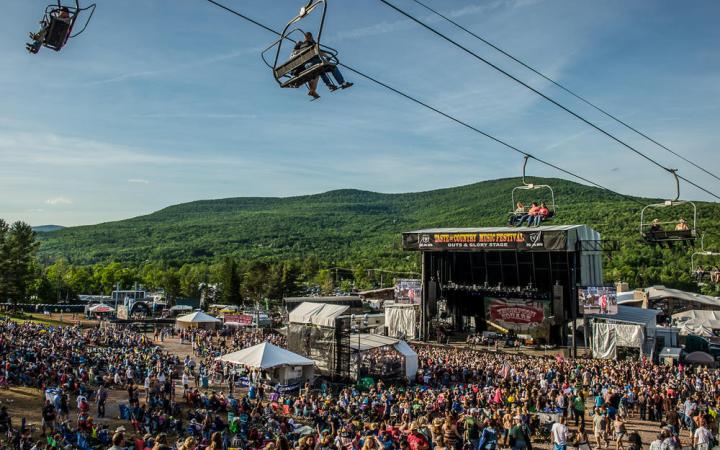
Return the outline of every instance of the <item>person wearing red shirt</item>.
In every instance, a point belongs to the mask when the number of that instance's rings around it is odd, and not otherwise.
[[[415,428],[411,430],[411,432],[407,439],[408,444],[411,450],[429,450],[429,443],[425,435]]]
[[[540,226],[541,222],[545,220],[548,216],[549,215],[549,211],[544,202],[542,202],[535,216],[534,216],[532,225],[535,226]]]

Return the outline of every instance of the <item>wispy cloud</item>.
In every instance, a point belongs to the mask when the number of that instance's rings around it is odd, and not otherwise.
[[[196,60],[192,62],[180,64],[168,67],[153,69],[143,69],[115,75],[110,77],[89,82],[90,85],[100,85],[125,81],[136,79],[149,78],[184,71],[197,67],[204,67],[210,64],[232,59],[249,54],[257,53],[261,49],[257,48],[245,48]]]
[[[126,164],[193,164],[194,160],[176,156],[169,156],[146,150],[94,140],[49,133],[38,133],[18,132],[10,134],[0,134],[0,159],[6,161],[20,164],[28,162],[57,166],[106,166]]]
[[[131,117],[150,119],[219,119],[217,120],[226,119],[245,119],[249,120],[258,118],[258,115],[254,114],[228,113],[205,113],[201,112],[185,113],[180,112],[176,113],[167,113],[160,112],[154,113],[137,114]]]
[[[135,178],[131,179],[127,179],[128,183],[137,184],[150,184],[150,181],[146,179],[142,179]]]
[[[74,202],[70,199],[63,197],[56,197],[45,200],[45,203],[52,206],[69,205],[73,203]]]

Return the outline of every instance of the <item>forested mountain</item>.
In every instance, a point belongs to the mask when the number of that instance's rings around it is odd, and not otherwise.
[[[418,193],[386,194],[355,190],[337,190],[315,195],[280,198],[233,198],[197,201],[172,206],[148,215],[115,222],[69,228],[40,234],[40,257],[47,262],[62,258],[74,265],[116,262],[135,266],[147,261],[163,261],[172,265],[216,261],[227,255],[242,260],[264,260],[271,261],[312,256],[326,263],[406,268],[417,266],[417,256],[401,251],[400,238],[401,232],[427,227],[503,226],[512,205],[510,192],[520,183],[520,179],[502,179],[463,186]],[[557,205],[555,224],[587,224],[599,231],[605,239],[619,239],[623,248],[606,263],[606,275],[613,279],[622,278],[633,283],[663,282],[676,285],[689,283],[689,251],[671,251],[650,248],[637,242],[641,204],[653,201],[639,199],[638,203],[598,189],[559,179],[535,179],[535,183],[548,183],[554,188]],[[698,203],[700,228],[707,229],[720,218],[720,203]],[[681,216],[691,217],[688,207],[661,210],[661,219],[676,220]],[[547,191],[524,191],[520,200],[550,200]],[[718,241],[710,235],[706,240],[706,248]]]
[[[65,227],[58,225],[41,225],[39,226],[34,226],[33,225],[32,230],[38,233],[48,232],[62,229]]]

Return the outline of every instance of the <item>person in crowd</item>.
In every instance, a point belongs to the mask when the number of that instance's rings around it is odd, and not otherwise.
[[[551,433],[552,442],[554,446],[554,450],[565,450],[567,447],[567,443],[569,430],[565,423],[565,418],[562,416],[560,416],[559,420],[552,425],[550,433]]]

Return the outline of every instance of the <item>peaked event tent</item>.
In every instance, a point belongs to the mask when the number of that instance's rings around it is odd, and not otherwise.
[[[218,357],[216,360],[232,364],[247,366],[267,371],[272,381],[284,384],[295,383],[312,379],[314,372],[314,361],[292,352],[267,342],[263,343]]]
[[[196,312],[181,316],[176,319],[176,324],[177,328],[198,328],[213,329],[219,327],[222,323],[222,321],[201,311],[194,311]]]

